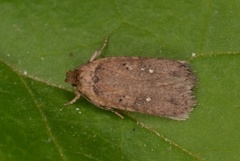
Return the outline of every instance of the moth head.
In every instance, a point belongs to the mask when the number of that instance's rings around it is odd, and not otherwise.
[[[66,74],[65,82],[68,83],[72,84],[73,86],[77,86],[79,83],[78,78],[79,72],[76,68],[75,70],[71,71],[73,70],[68,71]]]

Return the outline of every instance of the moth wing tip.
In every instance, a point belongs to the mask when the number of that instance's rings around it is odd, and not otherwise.
[[[168,117],[168,118],[179,121],[183,121],[187,119],[189,119],[189,114],[188,113],[184,113],[184,114],[176,116],[172,116]]]

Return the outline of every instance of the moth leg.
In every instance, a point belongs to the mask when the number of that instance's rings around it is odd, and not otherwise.
[[[112,111],[110,111],[114,113],[122,119],[124,119],[124,116],[117,112],[113,110]]]
[[[112,112],[121,118],[124,119],[124,116],[119,113],[113,109],[112,108],[104,107],[103,109],[107,110]]]
[[[102,51],[106,46],[107,45],[109,36],[107,36],[104,41],[104,42],[102,46],[99,50],[94,52],[94,53],[91,57],[89,61],[90,62],[91,62],[97,57],[101,54]]]
[[[75,92],[75,96],[72,100],[67,103],[64,104],[65,106],[74,104],[81,96],[81,93],[75,88],[74,87]]]

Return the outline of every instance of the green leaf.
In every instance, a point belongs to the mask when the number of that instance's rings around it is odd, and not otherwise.
[[[240,146],[239,140],[240,126],[238,113],[240,109],[240,55],[239,37],[240,20],[239,1],[195,1],[191,0],[177,1],[146,1],[142,0],[138,1],[88,1],[64,0],[54,1],[50,0],[34,1],[0,0],[0,15],[1,19],[0,30],[0,160],[52,160],[144,160],[239,160],[240,156],[239,152]],[[65,107],[64,104],[74,97],[71,86],[64,82],[66,71],[88,61],[94,51],[102,45],[104,38],[110,36],[108,47],[104,49],[103,56],[130,56],[163,57],[189,61],[198,79],[196,94],[198,104],[190,115],[190,119],[183,121],[178,121],[136,113],[123,112],[124,120],[112,113],[98,108],[82,98],[73,105]]]

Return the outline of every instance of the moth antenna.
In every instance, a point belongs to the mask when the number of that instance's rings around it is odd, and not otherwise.
[[[91,62],[100,55],[101,55],[102,51],[106,46],[108,42],[109,36],[106,36],[106,37],[102,46],[99,50],[95,51],[93,55],[91,57],[89,61],[90,62]]]

